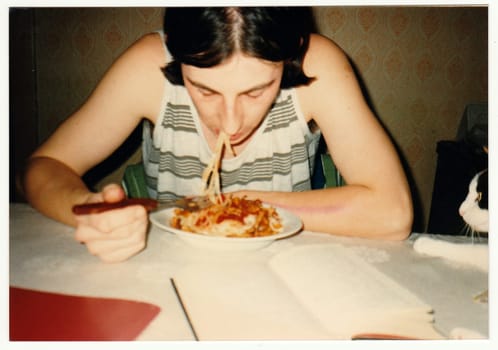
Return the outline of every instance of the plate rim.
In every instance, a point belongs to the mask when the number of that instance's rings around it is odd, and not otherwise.
[[[212,242],[218,241],[220,242],[241,243],[245,243],[276,240],[288,237],[298,233],[303,229],[303,222],[298,216],[287,210],[280,207],[275,206],[271,205],[283,219],[286,217],[292,219],[294,224],[286,231],[280,232],[272,235],[253,237],[237,237],[213,236],[195,233],[174,228],[164,223],[158,221],[157,216],[162,215],[167,215],[177,209],[176,207],[168,208],[153,212],[149,216],[150,221],[158,228],[180,237],[195,238],[205,240]],[[285,221],[284,223],[284,229],[285,227]]]

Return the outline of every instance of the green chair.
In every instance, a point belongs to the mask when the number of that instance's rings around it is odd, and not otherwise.
[[[344,186],[345,182],[339,171],[336,167],[329,153],[324,153],[320,155],[323,174],[325,180],[324,187],[325,188]]]
[[[149,197],[146,184],[146,176],[142,162],[136,164],[128,165],[125,169],[122,181],[122,185],[126,193],[129,198],[147,198]]]

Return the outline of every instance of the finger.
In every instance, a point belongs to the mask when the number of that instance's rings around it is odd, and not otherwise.
[[[77,227],[74,234],[74,239],[81,243],[88,243],[86,242],[101,240],[108,239],[108,233],[103,233],[97,230],[93,227],[89,225],[81,224],[77,226]]]
[[[109,184],[104,187],[102,191],[104,201],[109,202],[116,202],[122,200],[126,197],[126,195],[122,187],[117,184],[112,183],[114,184]]]
[[[113,240],[115,241],[104,240],[90,241],[86,243],[86,247],[90,254],[97,256],[104,260],[113,260],[118,257],[130,256],[144,249],[146,245],[146,241],[145,234],[136,234],[138,235],[131,236],[126,239],[122,240]]]
[[[101,192],[90,193],[86,202],[87,203],[109,202],[117,202],[121,200],[126,198],[126,195],[122,187],[116,184],[110,184],[105,186]],[[78,203],[81,204],[83,203]]]
[[[115,238],[90,240],[84,241],[88,250],[92,254],[102,258],[107,256],[111,257],[115,255],[123,256],[125,252],[135,253],[145,248],[146,242],[146,238],[147,224],[138,221],[135,225],[128,227],[124,233],[118,233],[114,236],[124,237],[119,239]],[[121,228],[118,230],[125,230],[125,228]]]
[[[145,247],[145,245],[135,245],[137,246],[132,246],[113,251],[107,254],[100,255],[99,257],[103,262],[108,263],[116,263],[124,261],[137,254],[142,251]]]
[[[114,245],[111,249],[104,249],[104,246],[99,248],[103,250],[97,256],[104,262],[109,263],[120,262],[126,260],[144,250],[146,246],[147,238],[147,225],[143,225],[142,227],[137,229],[140,234],[134,236],[135,240],[133,237],[120,247],[118,245]]]
[[[148,222],[147,210],[142,206],[138,205],[134,205],[132,206],[116,209],[96,214],[82,215],[78,215],[77,218],[79,225],[93,227],[97,232],[104,233],[111,233],[121,227],[125,227],[131,224],[135,221],[141,221]],[[100,234],[92,239],[99,239]],[[87,234],[91,234],[90,230]]]

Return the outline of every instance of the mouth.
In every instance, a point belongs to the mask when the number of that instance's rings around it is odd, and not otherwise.
[[[236,133],[238,134],[230,135],[229,139],[231,144],[233,145],[237,145],[243,143],[247,138],[247,136],[242,133]]]
[[[232,143],[234,143],[238,140],[241,139],[241,134],[238,133],[238,134],[231,135],[230,138],[229,138]]]

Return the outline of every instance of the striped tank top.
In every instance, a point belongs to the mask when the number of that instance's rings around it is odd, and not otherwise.
[[[222,192],[231,192],[239,190],[278,191],[303,191],[311,189],[311,177],[320,136],[320,132],[311,132],[299,107],[295,89],[281,90],[270,110],[242,152],[233,158],[222,160],[220,176]],[[201,174],[213,156],[202,131],[199,115],[185,87],[171,84],[166,80],[161,111],[155,126],[145,121],[143,131],[143,160],[148,190],[150,198],[171,199],[188,195],[198,195],[202,190]],[[170,57],[165,46],[166,56]]]

